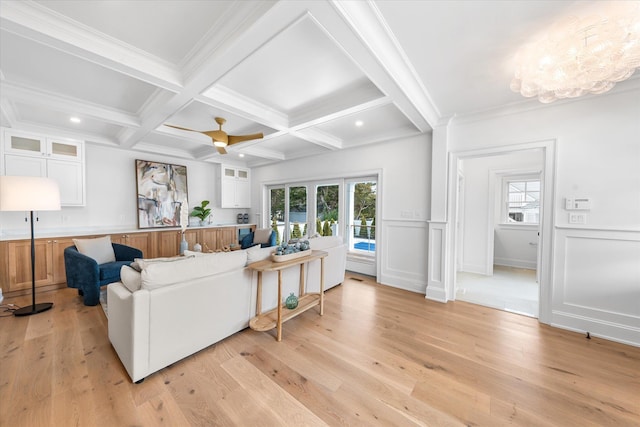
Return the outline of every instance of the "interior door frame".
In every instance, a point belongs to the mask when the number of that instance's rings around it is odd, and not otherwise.
[[[550,324],[551,320],[551,284],[553,268],[553,260],[552,256],[554,216],[556,139],[548,139],[526,143],[491,147],[473,150],[453,151],[449,153],[449,183],[457,183],[449,186],[449,212],[456,212],[458,208],[458,190],[457,186],[458,172],[462,160],[478,157],[483,157],[535,149],[541,149],[543,153],[543,165],[541,173],[541,179],[543,186],[543,195],[541,203],[540,222],[540,233],[538,250],[539,298],[539,311],[538,320],[542,323]],[[447,294],[455,301],[456,283],[456,263],[458,247],[456,243],[458,238],[456,226],[450,227],[449,240],[451,244],[447,255],[449,260],[453,261],[448,263],[449,276]]]

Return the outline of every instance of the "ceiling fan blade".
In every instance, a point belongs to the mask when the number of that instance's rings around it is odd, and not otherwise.
[[[167,124],[164,124],[164,126],[165,126],[181,130],[196,132],[201,133],[206,133],[201,131],[185,128],[176,126]]]
[[[224,147],[219,147],[217,146],[215,147],[219,154],[224,155],[222,154],[227,154],[227,152]]]
[[[263,133],[255,133],[257,134],[239,135],[229,135],[228,138],[228,144],[230,145],[241,142],[250,140],[259,139],[263,138]]]

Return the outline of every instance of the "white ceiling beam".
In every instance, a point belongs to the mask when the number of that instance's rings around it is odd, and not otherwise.
[[[319,116],[308,121],[299,123],[290,129],[293,131],[301,130],[303,129],[318,125],[354,114],[372,109],[378,108],[392,103],[391,99],[387,97],[381,97],[376,99],[349,107],[338,111],[330,110],[331,112],[323,116]]]
[[[140,129],[129,135],[122,142],[123,147],[131,148],[149,132],[166,122],[168,118],[188,105],[199,95],[261,46],[275,30],[268,20],[261,19],[273,5],[267,2],[238,2],[234,21],[218,28],[216,36],[220,41],[217,45],[217,49],[195,66],[190,64],[189,74],[182,89],[169,100],[163,103],[153,103],[147,106],[142,114],[145,118],[142,122]]]
[[[242,153],[249,155],[266,159],[275,160],[281,161],[287,159],[284,153],[279,151],[260,148],[256,145],[249,147],[243,147],[238,149],[237,152]]]
[[[204,104],[225,110],[233,114],[262,124],[276,130],[286,130],[289,126],[289,119],[287,115],[263,104],[253,99],[247,97],[221,85],[215,85],[196,98],[196,100]]]
[[[341,139],[320,130],[312,128],[303,129],[289,132],[291,135],[331,150],[335,150],[343,148],[343,142]]]
[[[14,102],[21,102],[30,105],[38,106],[73,115],[80,115],[86,117],[91,117],[101,121],[123,126],[132,127],[138,127],[140,123],[137,117],[128,113],[118,110],[105,107],[59,94],[37,89],[23,85],[13,84],[3,81],[0,84],[0,90],[4,99],[8,99]]]
[[[396,105],[422,133],[429,130],[438,123],[440,115],[405,53],[382,17],[380,12],[372,1],[350,1],[328,0],[333,7],[334,15],[325,13],[314,15],[327,30],[368,76],[383,92],[395,100]],[[335,15],[339,16],[346,28],[336,22]]]
[[[35,2],[16,2],[12,1],[2,3],[2,16],[0,20],[0,27],[5,30],[73,55],[162,88],[173,91],[178,91],[182,86],[181,76],[178,70],[171,64],[142,50],[106,35],[55,12]]]

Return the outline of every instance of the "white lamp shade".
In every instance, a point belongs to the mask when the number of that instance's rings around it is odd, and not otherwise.
[[[60,210],[60,194],[57,182],[49,178],[21,176],[0,176],[0,211],[37,211]]]

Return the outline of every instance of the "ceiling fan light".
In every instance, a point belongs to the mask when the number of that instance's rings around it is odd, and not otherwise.
[[[222,147],[223,148],[227,146],[227,143],[223,141],[219,141],[215,140],[213,142],[214,146],[218,147]]]

